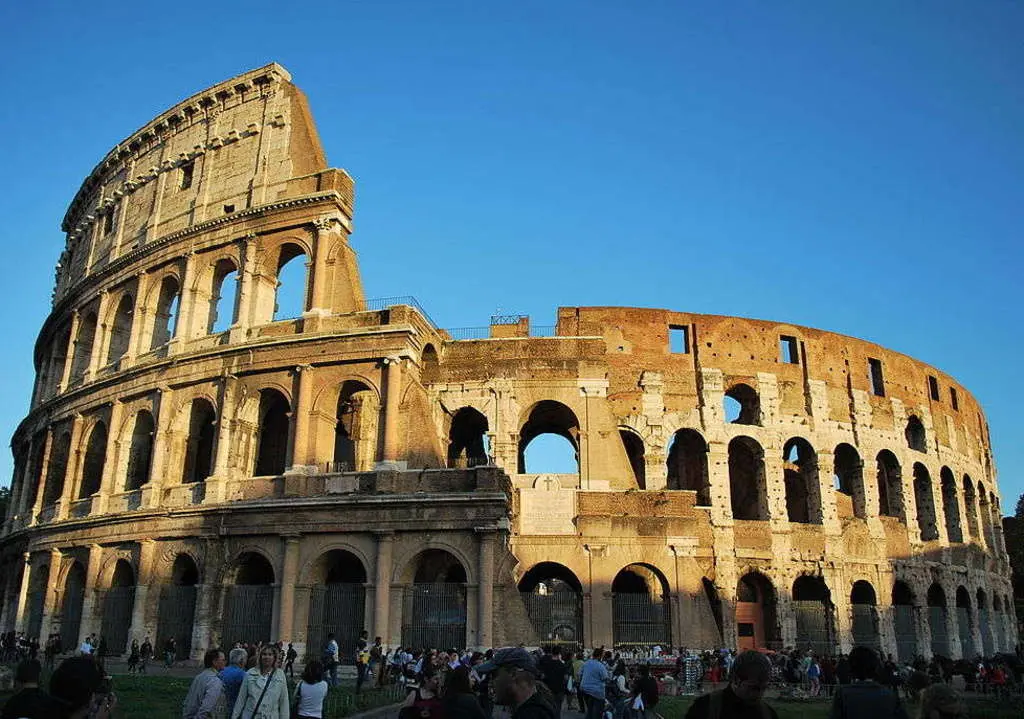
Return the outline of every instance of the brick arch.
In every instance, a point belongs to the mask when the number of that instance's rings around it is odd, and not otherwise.
[[[325,544],[317,546],[315,551],[300,564],[297,576],[297,584],[304,585],[314,584],[311,577],[314,565],[327,554],[333,551],[341,551],[349,553],[356,557],[361,563],[366,574],[368,582],[372,582],[375,568],[375,562],[371,561],[364,550],[354,543],[343,540],[334,540]]]
[[[188,556],[195,566],[198,574],[198,584],[203,584],[206,573],[206,568],[200,552],[193,547],[179,545],[167,548],[159,557],[159,562],[154,569],[154,581],[158,583],[169,583],[171,579],[175,562],[179,556]]]
[[[122,549],[111,552],[106,552],[106,555],[101,563],[100,569],[97,575],[97,588],[102,589],[106,589],[110,588],[118,563],[123,561],[127,563],[131,570],[136,584],[138,583],[139,571],[134,554],[131,550],[126,549]]]
[[[242,565],[241,558],[247,554],[255,554],[266,560],[270,567],[274,577],[274,584],[279,584],[281,580],[276,559],[266,548],[256,544],[246,544],[234,551],[230,560],[224,563],[218,572],[217,583],[224,585],[232,585],[239,569]]]
[[[312,410],[332,416],[336,413],[338,400],[343,386],[347,381],[355,381],[364,384],[375,396],[379,404],[382,399],[381,391],[377,383],[362,374],[347,374],[336,381],[323,382],[314,393],[313,405]]]
[[[257,274],[265,274],[272,267],[272,274],[276,277],[280,269],[281,250],[288,245],[298,247],[310,262],[314,255],[312,239],[308,232],[305,237],[291,234],[276,237],[264,236],[259,238],[256,253],[256,260],[255,265]]]
[[[460,562],[467,578],[467,584],[472,585],[478,582],[475,558],[468,556],[464,550],[453,543],[430,539],[404,555],[399,561],[394,562],[392,573],[392,582],[402,584],[412,583],[416,568],[416,564],[421,554],[430,549],[435,549],[447,552]]]

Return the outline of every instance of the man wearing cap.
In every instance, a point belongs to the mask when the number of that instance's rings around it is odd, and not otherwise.
[[[522,647],[505,647],[495,651],[492,659],[479,665],[476,669],[478,674],[490,674],[496,703],[508,706],[512,709],[511,719],[555,719],[555,711],[549,702],[538,692],[537,681],[539,674],[536,662],[533,656]]]

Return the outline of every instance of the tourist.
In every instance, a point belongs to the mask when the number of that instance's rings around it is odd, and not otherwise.
[[[164,648],[165,667],[170,668],[172,667],[177,655],[177,647],[175,638],[172,636],[167,639]]]
[[[88,635],[83,640],[79,648],[79,652],[81,656],[92,656],[95,650],[94,640],[92,635]]]
[[[323,680],[323,666],[319,660],[314,659],[306,663],[301,680],[297,685],[295,691],[294,705],[295,709],[294,714],[299,719],[322,719],[324,702],[328,692],[327,682]]]
[[[145,674],[149,660],[153,657],[153,646],[148,635],[147,634],[140,648],[140,655],[139,674]]]
[[[270,645],[260,648],[257,666],[248,671],[244,679],[231,715],[231,719],[237,719],[241,717],[259,719],[288,719],[290,713],[287,680],[282,669],[276,668],[278,658],[276,648]]]
[[[17,666],[14,677],[16,692],[4,705],[2,713],[2,719],[48,719],[56,714],[58,710],[51,697],[39,688],[39,680],[42,669],[40,662],[34,659],[24,659]]]
[[[925,688],[920,695],[920,702],[918,708],[918,719],[963,719],[967,717],[966,708],[961,694],[949,684],[938,683]]]
[[[737,656],[732,663],[730,683],[723,689],[715,691],[697,698],[685,715],[685,719],[778,719],[778,715],[773,708],[763,702],[764,693],[768,686],[771,672],[771,664],[766,656],[756,651],[748,650]]]
[[[325,678],[333,688],[338,686],[338,679],[337,668],[339,660],[339,646],[336,640],[334,633],[328,633],[327,640],[328,640],[323,653],[323,662],[325,673]]]
[[[60,719],[109,719],[113,714],[117,704],[116,696],[110,690],[110,686],[104,679],[95,661],[90,656],[80,656],[67,659],[58,666],[50,678],[50,694],[60,709],[47,718]]]
[[[439,678],[432,663],[428,662],[423,665],[422,671],[418,675],[418,684],[406,697],[399,712],[399,719],[444,719],[442,702],[439,697],[438,682]]]
[[[375,683],[380,687],[383,683],[383,677],[386,673],[386,662],[383,661],[384,655],[384,650],[382,644],[382,637],[376,636],[369,652],[369,662],[368,666],[369,674],[375,678]]]
[[[507,647],[496,650],[491,660],[480,665],[476,670],[482,674],[493,674],[492,679],[495,703],[507,706],[511,709],[511,719],[556,719],[555,709],[541,694],[538,690],[537,678],[539,673],[533,656],[522,647]]]
[[[604,711],[606,685],[610,677],[608,670],[602,659],[604,655],[603,647],[593,651],[592,658],[586,661],[581,669],[580,688],[585,704],[585,711],[586,719],[601,719]]]
[[[637,669],[638,676],[632,687],[629,709],[635,717],[641,717],[645,719],[654,719],[658,716],[654,710],[659,700],[659,690],[657,681],[650,673],[650,666],[642,663]]]
[[[821,668],[816,656],[813,654],[809,654],[805,663],[806,669],[806,674],[808,682],[809,694],[812,698],[819,696],[821,687]]]
[[[224,685],[217,674],[225,667],[226,659],[223,651],[216,648],[205,651],[203,662],[204,669],[194,678],[184,701],[182,715],[183,719],[210,719],[223,693]]]
[[[613,667],[611,681],[606,688],[606,699],[612,706],[612,714],[615,719],[621,719],[628,705],[629,694],[626,665],[624,660],[619,659]]]
[[[486,719],[486,716],[479,702],[473,692],[470,676],[470,670],[466,667],[460,667],[449,671],[446,675],[442,692],[442,699],[443,711],[445,719]]]
[[[552,696],[556,719],[561,716],[562,706],[566,696],[570,669],[561,657],[561,649],[557,647],[545,648],[544,654],[538,664],[542,680],[550,692]]]
[[[368,669],[369,655],[368,631],[362,630],[356,643],[355,652],[357,675],[355,691],[359,693],[366,679]]]
[[[138,641],[133,638],[130,650],[129,657],[127,663],[127,667],[130,674],[135,673],[138,667],[140,656],[140,650]]]
[[[227,716],[231,715],[241,687],[246,675],[246,666],[248,659],[248,654],[245,648],[236,647],[229,652],[227,665],[221,671],[219,676],[224,686],[224,690]]]
[[[297,652],[294,648],[292,643],[289,641],[287,651],[285,654],[285,663],[284,668],[290,680],[294,677],[294,663],[297,658]]]
[[[907,715],[899,699],[898,694],[874,680],[879,670],[879,659],[875,652],[867,647],[857,646],[850,652],[849,661],[852,683],[841,685],[835,695],[829,719],[840,719],[863,716],[875,719],[907,719]]]

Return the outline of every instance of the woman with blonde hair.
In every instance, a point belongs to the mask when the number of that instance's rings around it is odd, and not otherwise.
[[[968,715],[963,699],[960,693],[950,685],[942,683],[929,685],[920,695],[919,714],[920,719],[967,719]]]
[[[287,682],[284,672],[278,665],[278,653],[276,647],[268,644],[260,649],[256,666],[247,671],[243,681],[230,719],[290,719],[290,706]]]

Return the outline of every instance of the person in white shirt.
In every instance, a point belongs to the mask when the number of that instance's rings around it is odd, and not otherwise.
[[[294,700],[298,719],[322,719],[324,702],[328,692],[327,682],[322,679],[323,669],[321,662],[317,660],[312,660],[307,663],[302,676],[302,680],[296,685]]]

